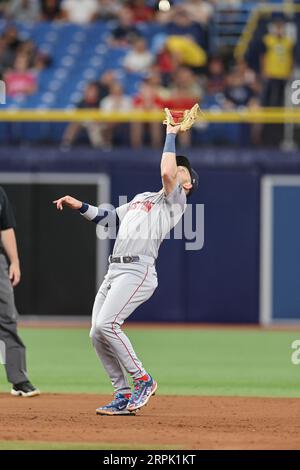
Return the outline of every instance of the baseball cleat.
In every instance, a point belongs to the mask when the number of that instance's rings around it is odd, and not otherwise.
[[[101,415],[113,416],[116,415],[135,415],[135,411],[134,413],[130,412],[127,408],[128,402],[129,404],[129,399],[124,396],[123,394],[119,393],[117,393],[113,401],[106,405],[102,407],[97,408],[96,410],[96,414]]]
[[[11,395],[16,396],[28,397],[32,397],[40,395],[40,390],[39,390],[32,385],[29,381],[28,381],[13,385],[13,387],[11,391]]]
[[[128,403],[127,408],[130,412],[134,412],[138,410],[144,406],[148,403],[152,395],[155,395],[158,385],[150,375],[148,381],[141,380],[137,380],[134,385],[134,391]]]

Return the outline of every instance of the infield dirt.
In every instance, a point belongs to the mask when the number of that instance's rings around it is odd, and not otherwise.
[[[204,397],[160,396],[153,397],[148,405],[135,416],[106,417],[95,415],[95,409],[111,400],[110,396],[66,394],[45,394],[35,398],[15,398],[0,393],[0,441],[8,441],[102,443],[129,444],[133,450],[140,445],[146,445],[148,449],[171,446],[180,449],[300,449],[300,399],[281,398]]]

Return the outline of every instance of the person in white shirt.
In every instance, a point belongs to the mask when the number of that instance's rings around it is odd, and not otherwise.
[[[132,101],[131,97],[125,94],[121,85],[119,82],[113,82],[110,88],[110,92],[106,97],[101,100],[100,105],[100,111],[111,112],[116,111],[120,112],[124,112],[128,111],[132,109]],[[106,148],[110,148],[112,145],[113,136],[114,132],[119,124],[111,122],[111,123],[100,124],[100,128],[101,138],[103,143]]]
[[[110,112],[115,111],[129,111],[132,107],[132,102],[131,97],[125,94],[122,87],[120,83],[116,82],[113,82],[110,88],[110,92],[106,97],[101,100],[100,105],[101,110]]]
[[[141,73],[146,73],[149,69],[152,64],[154,59],[152,54],[147,48],[146,41],[142,38],[137,38],[133,44],[132,48],[124,58],[123,65],[128,72]]]
[[[82,24],[86,24],[90,22],[95,18],[97,14],[99,9],[99,5],[97,0],[63,0],[61,7],[64,16],[66,20],[72,23]]]

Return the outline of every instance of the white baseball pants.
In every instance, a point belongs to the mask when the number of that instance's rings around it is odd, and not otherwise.
[[[151,297],[157,286],[157,275],[154,265],[138,262],[134,263],[111,263],[107,273],[95,299],[92,316],[92,325],[90,334],[95,350],[112,382],[115,392],[129,393],[131,389],[128,379],[127,372],[134,380],[146,374],[141,362],[137,357],[130,341],[120,327],[134,310]]]

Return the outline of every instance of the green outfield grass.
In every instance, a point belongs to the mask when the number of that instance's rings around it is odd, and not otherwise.
[[[263,396],[300,397],[300,365],[296,366],[291,363],[291,343],[296,339],[300,339],[300,332],[246,330],[240,329],[227,330],[199,329],[127,329],[128,334],[145,366],[158,381],[160,394],[193,395]],[[111,393],[111,386],[93,351],[86,329],[37,329],[23,328],[19,332],[27,345],[29,369],[31,380],[45,392],[106,393]],[[0,390],[8,391],[9,387],[5,380],[4,368],[0,365]]]
[[[128,443],[129,444],[115,443],[75,443],[53,442],[39,442],[17,441],[0,441],[0,451],[3,450],[149,450],[147,449],[156,450],[174,450],[179,449],[179,446],[165,446],[161,445],[157,446],[149,445],[135,445]]]

